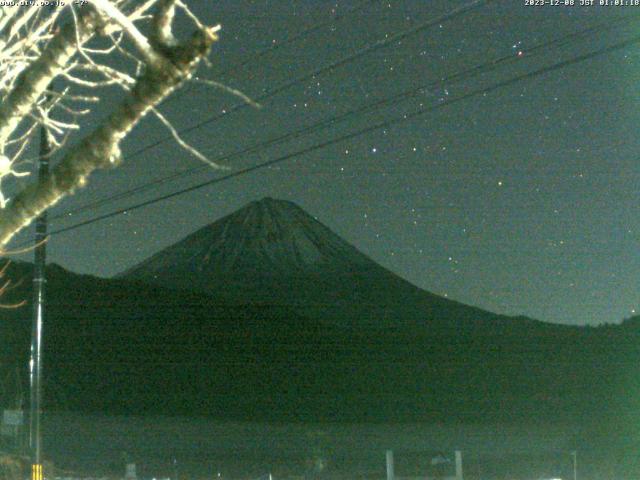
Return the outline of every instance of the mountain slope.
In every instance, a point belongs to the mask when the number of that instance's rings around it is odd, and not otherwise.
[[[350,271],[354,269],[370,267],[373,262],[293,203],[269,198],[260,201],[254,202],[218,221],[193,233],[180,242],[154,255],[147,260],[125,272],[121,276],[131,278],[150,278],[186,270],[193,275],[243,274],[264,276],[333,273]]]
[[[504,317],[444,299],[421,290],[373,262],[293,204],[265,198],[193,234],[114,280],[74,274],[54,265],[48,268],[48,303],[44,332],[47,408],[124,413],[160,413],[214,416],[227,419],[384,421],[401,420],[474,421],[552,420],[579,421],[611,415],[634,419],[638,395],[628,396],[624,392],[640,392],[638,366],[640,329],[632,321],[621,327],[593,329],[547,324],[523,318]],[[30,307],[0,311],[0,379],[27,363]],[[14,263],[6,275],[23,283],[10,293],[6,301],[31,299],[31,265]],[[11,395],[4,394],[3,405],[10,405]]]
[[[45,408],[110,413],[206,415],[226,419],[332,421],[409,421],[424,420],[442,422],[549,421],[600,421],[614,414],[628,423],[636,420],[640,329],[625,327],[590,329],[505,319],[487,313],[471,328],[460,328],[459,317],[446,317],[452,328],[372,329],[348,328],[307,317],[281,306],[221,304],[217,297],[194,291],[170,289],[156,285],[78,275],[53,265],[48,268],[48,303],[44,329]],[[18,392],[11,390],[11,375],[19,367],[26,381],[31,307],[0,311],[0,376],[3,380],[2,406],[12,405]],[[9,294],[7,301],[31,299],[31,265],[13,264],[7,276],[23,283]]]
[[[117,278],[156,284],[171,288],[196,289],[209,293],[229,304],[258,304],[285,305],[296,308],[303,315],[348,327],[419,327],[428,325],[432,328],[472,328],[479,323],[491,322],[496,325],[532,322],[527,319],[513,319],[499,316],[443,298],[420,289],[379,265],[296,205],[287,201],[263,198],[199,230],[121,274]]]
[[[610,337],[595,329],[581,329],[538,323],[517,323],[518,328],[459,331],[347,329],[329,325],[292,312],[285,307],[225,305],[202,293],[75,274],[53,265],[48,270],[48,305],[44,328],[46,408],[112,413],[207,415],[226,419],[332,421],[365,421],[426,420],[442,422],[522,421],[526,419],[565,420],[604,411],[612,402],[610,395],[620,384],[620,373],[637,364],[637,356],[620,349],[619,329],[609,330]],[[15,368],[27,365],[30,307],[0,311],[0,338],[4,339],[0,353],[0,378],[9,378]],[[11,292],[10,300],[31,299],[30,265],[14,264],[7,275],[23,281],[21,287]],[[2,405],[11,405],[16,392],[10,393],[5,379]]]

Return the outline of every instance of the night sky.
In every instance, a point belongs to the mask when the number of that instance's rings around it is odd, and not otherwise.
[[[640,17],[530,54],[529,48],[613,19],[640,15],[640,7],[525,6],[525,0],[502,0],[485,5],[380,48],[287,89],[262,102],[263,109],[241,108],[184,135],[211,160],[418,86],[433,84],[418,95],[347,119],[308,135],[223,162],[233,172],[423,108],[437,107],[421,116],[298,156],[291,160],[53,237],[49,244],[49,259],[77,272],[111,276],[247,203],[266,196],[292,200],[379,263],[426,290],[491,311],[571,324],[618,322],[640,310],[640,214],[638,206],[640,125],[640,43],[447,105],[455,98],[528,72],[629,39],[639,33]],[[327,1],[239,0],[189,2],[206,24],[222,23],[221,37],[211,56],[212,66],[199,76],[217,80],[257,98],[281,85],[467,3],[456,0]],[[65,200],[51,212],[53,216],[168,175],[203,165],[169,140],[125,161],[119,169],[94,174],[86,189]],[[213,87],[193,84],[177,94],[160,108],[180,128],[187,128],[234,108],[241,100]],[[52,221],[54,230],[228,173],[206,168],[148,191]],[[149,117],[126,139],[124,156],[169,135],[160,123]],[[433,83],[463,70],[509,56],[500,68],[456,82]],[[254,58],[254,54],[323,22],[328,24],[301,39]],[[107,101],[117,100],[118,92],[108,92]],[[88,130],[97,123],[97,116],[86,124]],[[21,234],[14,245],[28,238]]]

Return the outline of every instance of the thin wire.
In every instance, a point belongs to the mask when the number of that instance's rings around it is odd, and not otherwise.
[[[221,71],[216,75],[225,76],[231,72],[245,66],[249,63],[258,60],[262,57],[286,45],[288,45],[304,38],[322,28],[361,10],[367,6],[381,0],[365,0],[355,7],[343,13],[336,14],[329,20],[320,22],[289,37],[267,47],[249,56],[239,64],[233,65]],[[165,99],[162,103],[164,105],[183,97],[192,90],[188,86],[181,91]]]
[[[343,13],[334,14],[331,19],[317,24],[306,29],[280,42],[277,42],[247,58],[240,62],[227,68],[218,74],[223,76],[228,74],[231,72],[243,67],[267,54],[271,53],[284,46],[302,39],[320,29],[337,21],[346,16],[351,15],[371,4],[372,4],[381,0],[365,0],[351,9]]]
[[[469,11],[493,0],[474,0],[460,7],[453,9],[439,17],[420,24],[390,37],[380,40],[338,60],[304,75],[296,78],[254,99],[256,102],[260,102],[285,90],[296,84],[341,66],[360,57],[385,46],[393,42],[398,41],[435,25],[439,25]],[[215,115],[197,124],[177,131],[181,135],[202,127],[247,105],[246,103],[240,103],[232,107],[221,114]],[[170,137],[169,136],[140,148],[127,156],[129,160],[166,142]],[[51,218],[53,219],[75,213],[77,211],[71,211]],[[171,176],[171,180],[183,174],[181,172]],[[127,192],[123,192],[124,197],[128,196]],[[82,212],[86,207],[79,207]],[[98,203],[102,204],[99,199]]]
[[[436,25],[442,24],[483,5],[494,0],[473,0],[459,7],[451,10],[441,16],[376,42],[329,64],[297,77],[254,98],[255,102],[260,103],[298,84],[310,79],[341,67],[379,49]],[[178,131],[180,135],[191,132],[248,106],[248,104],[243,102],[228,108],[222,113],[212,116],[197,124]],[[162,139],[147,145],[129,154],[127,158],[131,159],[170,140],[171,136],[167,136]]]
[[[457,73],[442,78],[438,81],[422,85],[346,112],[338,116],[325,119],[308,126],[234,152],[228,153],[213,160],[217,163],[233,159],[245,154],[249,153],[296,138],[332,125],[354,115],[358,115],[376,109],[381,106],[405,100],[420,94],[426,90],[447,85],[469,79],[496,69],[503,65],[521,61],[521,57],[511,54],[486,63],[477,65]],[[55,215],[50,219],[59,219],[83,212],[94,210],[104,205],[148,190],[156,186],[209,169],[205,166],[197,166],[143,184],[135,187],[80,206],[66,212]],[[522,51],[524,57],[528,58],[546,51],[550,47],[557,48],[569,44],[571,40],[584,36],[602,32],[616,27],[618,23],[629,21],[629,16],[622,19],[618,19],[592,26],[551,41],[542,43]],[[635,15],[632,19],[637,20],[640,15]]]
[[[494,84],[488,87],[475,90],[469,93],[433,106],[419,109],[415,111],[359,130],[279,157],[226,175],[218,178],[199,183],[190,187],[183,189],[101,215],[73,225],[52,231],[49,235],[56,235],[70,231],[128,212],[191,192],[212,185],[281,163],[296,157],[322,149],[373,131],[378,130],[411,120],[427,113],[471,98],[480,95],[484,95],[525,80],[533,78],[606,54],[619,50],[640,42],[640,35],[628,40],[585,54],[544,67]]]

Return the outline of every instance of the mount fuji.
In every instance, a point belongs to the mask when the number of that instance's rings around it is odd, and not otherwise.
[[[344,326],[396,327],[440,324],[457,328],[486,320],[532,322],[523,318],[514,319],[497,315],[452,301],[420,289],[375,262],[292,202],[267,198],[250,203],[239,210],[197,231],[117,276],[122,279],[188,290],[196,289],[216,296],[222,303],[246,305],[275,305],[291,307],[307,315]]]
[[[493,421],[532,420],[579,422],[607,414],[626,418],[640,396],[639,370],[640,317],[620,325],[591,328],[551,324],[520,317],[501,316],[434,295],[413,285],[373,261],[293,203],[266,198],[251,204],[197,231],[112,280],[77,274],[55,265],[48,266],[44,353],[47,362],[44,375],[48,393],[46,408],[96,412],[205,415],[229,419],[320,421]],[[5,379],[27,366],[31,308],[1,309],[0,375]],[[5,273],[19,285],[1,299],[8,305],[32,298],[32,265],[14,262]],[[2,403],[6,406],[21,396],[22,387],[13,392],[6,391]]]

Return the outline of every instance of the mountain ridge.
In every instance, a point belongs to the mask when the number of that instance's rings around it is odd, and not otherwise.
[[[385,328],[400,323],[417,326],[428,320],[434,325],[440,318],[454,315],[471,323],[478,317],[495,317],[492,313],[423,290],[378,264],[293,202],[267,197],[250,203],[236,211],[200,229],[116,276],[121,279],[153,283],[167,287],[201,290],[233,304],[285,305],[296,308],[304,315],[343,324]]]
[[[292,202],[265,197],[261,200],[251,202],[238,210],[190,234],[181,240],[153,255],[148,259],[116,275],[116,278],[131,277],[144,270],[159,270],[170,267],[173,262],[185,263],[188,259],[179,255],[193,256],[196,252],[201,265],[192,265],[196,270],[205,268],[222,273],[237,270],[243,271],[270,270],[275,274],[289,273],[299,271],[305,272],[322,270],[328,266],[330,270],[354,264],[366,264],[372,261]]]
[[[599,329],[552,324],[519,317],[500,316],[422,291],[369,259],[291,204],[278,204],[270,210],[257,202],[228,223],[219,221],[189,236],[200,249],[185,248],[170,259],[186,260],[182,266],[166,261],[161,252],[156,257],[163,282],[146,282],[148,277],[103,279],[74,274],[54,265],[48,268],[48,308],[45,323],[45,375],[50,393],[47,408],[126,413],[199,414],[230,419],[360,421],[448,420],[485,422],[529,419],[579,421],[599,415],[632,416],[640,393],[638,348],[639,322]],[[18,366],[27,366],[30,307],[2,312],[0,371],[5,376]],[[196,269],[211,247],[210,231],[221,233],[231,253],[214,262],[225,274],[213,279]],[[255,255],[268,275],[253,277],[241,268],[231,276],[246,245],[262,248],[266,243],[269,255]],[[30,265],[15,263],[7,276],[26,280],[6,298],[31,299]],[[315,240],[325,240],[316,248],[323,256],[296,256],[290,252],[301,243],[316,252]],[[317,233],[292,232],[289,223],[298,216]],[[262,238],[255,244],[238,241],[234,231]],[[294,264],[295,272],[285,276],[272,263],[283,258],[287,273]],[[181,267],[183,278],[173,276]]]

